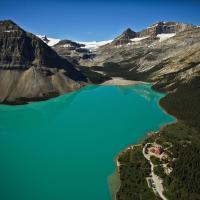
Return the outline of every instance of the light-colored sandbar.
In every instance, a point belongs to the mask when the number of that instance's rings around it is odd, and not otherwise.
[[[112,77],[112,79],[104,82],[105,83],[100,84],[103,85],[116,85],[120,86],[127,85],[133,85],[143,83],[141,81],[137,81],[127,80],[120,77]]]

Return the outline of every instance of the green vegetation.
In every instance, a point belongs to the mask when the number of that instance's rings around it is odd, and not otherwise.
[[[161,132],[159,140],[170,142],[174,146],[170,150],[173,154],[175,160],[170,162],[169,165],[172,166],[173,170],[169,176],[165,176],[164,181],[164,186],[166,189],[166,196],[171,200],[199,200],[200,198],[200,143],[200,81],[198,77],[189,83],[179,86],[175,93],[171,93],[162,99],[160,103],[169,113],[177,117],[179,120],[176,124],[172,124],[165,127]]]
[[[160,165],[156,166],[154,168],[154,173],[158,176],[163,179],[164,178],[167,176],[164,171],[164,168]]]
[[[120,175],[121,185],[119,190],[117,193],[117,199],[120,200],[151,200],[159,200],[159,199],[148,186],[146,179],[150,174],[150,166],[149,162],[145,159],[142,153],[142,146],[135,146],[134,149],[130,149],[128,150],[124,153],[119,156],[119,160],[121,164],[120,169]]]
[[[193,128],[188,126],[183,122],[179,122],[172,125],[167,126],[162,130],[161,137],[168,141],[172,142],[173,146],[171,149],[174,157],[177,158],[169,163],[173,170],[169,176],[165,176],[164,181],[164,186],[166,189],[166,196],[170,199],[177,200],[175,199],[185,200],[189,200],[200,199],[200,173],[199,169],[200,165],[200,159],[199,155],[200,151],[200,145],[199,147],[200,141],[199,132]]]
[[[160,132],[160,136],[157,135],[157,143],[161,145],[165,148],[172,144],[172,147],[168,151],[171,157],[176,159],[169,161],[168,166],[173,168],[173,171],[168,175],[164,174],[164,169],[160,166],[155,167],[155,173],[163,179],[163,183],[165,190],[165,196],[170,200],[200,200],[200,81],[199,77],[194,79],[190,83],[178,85],[176,92],[170,93],[161,100],[160,103],[167,111],[178,119],[177,123],[165,126]],[[131,154],[127,152],[124,156],[126,159],[126,165],[121,169],[122,177],[122,186],[118,194],[120,194],[118,200],[123,199],[145,199],[144,196],[148,199],[156,199],[156,196],[148,190],[145,180],[145,176],[147,176],[147,170],[149,167],[145,160],[141,157],[139,152],[132,154],[131,160],[126,158]],[[136,186],[132,188],[132,192],[124,186],[127,182],[129,183],[133,181],[131,184]],[[135,172],[130,175],[128,170],[131,163],[133,165],[132,172]],[[156,138],[148,138],[142,143],[151,142]],[[141,158],[140,167],[136,167],[139,159]],[[137,178],[132,179],[133,174],[137,174]],[[133,198],[128,198],[127,192],[131,197],[131,193]]]
[[[173,115],[180,120],[183,120],[186,124],[199,130],[200,130],[200,82],[200,78],[195,78],[197,79],[193,79],[190,83],[180,85],[176,91],[177,92],[171,93],[170,93],[162,99],[161,99],[160,103],[162,107],[164,107],[167,111],[169,113]]]
[[[150,159],[151,161],[154,165],[158,165],[162,164],[162,161],[158,158],[154,156],[151,156]]]
[[[156,143],[162,146],[163,149],[170,148],[171,144],[171,143],[166,141],[165,139],[161,137],[157,137],[156,139]]]

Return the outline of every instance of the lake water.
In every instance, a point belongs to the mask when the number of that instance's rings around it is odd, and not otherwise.
[[[148,84],[141,84],[141,85],[117,87],[115,86],[87,86],[78,91],[55,98],[47,101],[31,103],[27,105],[14,106],[0,105],[0,199],[5,200],[107,200],[111,199],[108,187],[108,176],[113,173],[115,166],[114,160],[117,153],[124,149],[127,145],[136,143],[143,138],[146,132],[153,130],[157,130],[160,126],[173,120],[172,117],[163,112],[158,105],[158,101],[163,95],[152,90]]]

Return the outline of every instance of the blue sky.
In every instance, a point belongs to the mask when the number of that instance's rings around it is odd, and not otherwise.
[[[100,0],[93,1],[91,0],[45,0],[37,0],[33,1],[25,0],[0,0],[0,19],[11,19],[26,30],[35,34],[45,34],[51,37],[57,38],[68,39],[83,41],[90,41],[95,40],[97,41],[111,39],[119,34],[124,30],[129,27],[136,31],[140,30],[157,21],[163,20],[164,21],[174,21],[190,23],[200,25],[200,0],[134,0]]]

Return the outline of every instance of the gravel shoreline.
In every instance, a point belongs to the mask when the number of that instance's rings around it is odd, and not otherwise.
[[[100,84],[103,85],[116,85],[120,86],[127,85],[134,85],[142,83],[141,81],[136,81],[124,79],[120,77],[112,77],[112,79],[104,82],[105,83]]]

